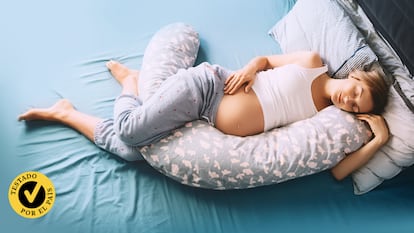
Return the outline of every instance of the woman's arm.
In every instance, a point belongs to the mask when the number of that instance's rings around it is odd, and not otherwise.
[[[225,94],[232,94],[239,89],[242,85],[247,84],[245,88],[245,92],[248,92],[252,86],[254,82],[257,72],[262,71],[289,64],[297,64],[307,68],[322,67],[322,61],[320,57],[317,53],[308,51],[301,51],[288,54],[275,55],[265,56],[259,56],[254,58],[248,63],[240,70],[230,75],[226,81],[224,90]]]
[[[300,52],[288,53],[290,54],[275,55],[267,56],[266,59],[267,61],[265,69],[270,69],[281,66],[289,64],[297,64],[306,68],[312,68],[321,67],[323,64],[321,58],[318,53],[311,51],[298,51]]]
[[[388,128],[385,121],[382,116],[376,115],[362,114],[357,116],[358,118],[367,122],[369,125],[375,137],[365,145],[358,150],[348,155],[334,167],[331,171],[334,177],[338,180],[342,180],[350,174],[368,162],[377,151],[387,142],[389,137],[389,133]]]

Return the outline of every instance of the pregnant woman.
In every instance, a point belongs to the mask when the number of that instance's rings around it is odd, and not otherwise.
[[[357,151],[349,155],[332,170],[336,178],[341,179],[367,162],[371,157],[388,139],[388,129],[382,116],[365,113],[380,114],[386,104],[388,88],[378,71],[354,71],[349,74],[349,78],[340,80],[330,78],[326,73],[327,67],[323,65],[320,56],[313,52],[298,52],[290,54],[254,57],[243,69],[232,73],[219,66],[205,63],[179,72],[167,79],[154,94],[144,103],[139,97],[137,85],[139,73],[113,61],[108,62],[107,67],[122,87],[122,94],[115,100],[114,111],[114,119],[101,119],[77,111],[68,100],[60,100],[52,107],[45,109],[32,109],[19,116],[19,120],[42,120],[57,121],[76,129],[98,145],[128,160],[134,160],[134,154],[123,155],[122,151],[126,148],[143,146],[159,140],[169,134],[172,130],[182,126],[187,122],[199,119],[204,119],[224,133],[239,136],[245,136],[257,134],[273,128],[282,126],[311,117],[321,110],[332,104],[348,112],[359,113],[359,119],[367,121],[375,136],[371,141]]]

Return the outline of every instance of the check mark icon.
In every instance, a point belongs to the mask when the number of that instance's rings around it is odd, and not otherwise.
[[[36,197],[39,192],[39,191],[42,186],[41,184],[37,183],[36,184],[32,192],[31,193],[27,190],[24,191],[24,194],[27,199],[29,203],[33,203]]]

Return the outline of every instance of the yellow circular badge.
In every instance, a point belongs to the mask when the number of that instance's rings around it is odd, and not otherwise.
[[[23,173],[19,175],[14,179],[10,185],[9,190],[8,196],[10,204],[16,213],[23,217],[28,218],[38,218],[43,216],[50,211],[53,206],[55,199],[55,190],[53,184],[48,177],[41,173],[33,171],[29,171]]]

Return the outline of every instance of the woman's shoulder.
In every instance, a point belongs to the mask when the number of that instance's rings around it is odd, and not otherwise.
[[[305,51],[301,53],[301,59],[299,59],[294,63],[304,68],[318,68],[323,66],[324,65],[322,59],[318,53],[314,51]]]
[[[318,68],[323,66],[324,65],[322,59],[319,54],[319,53],[312,51],[308,53],[307,58],[307,64],[303,67],[310,68]]]

